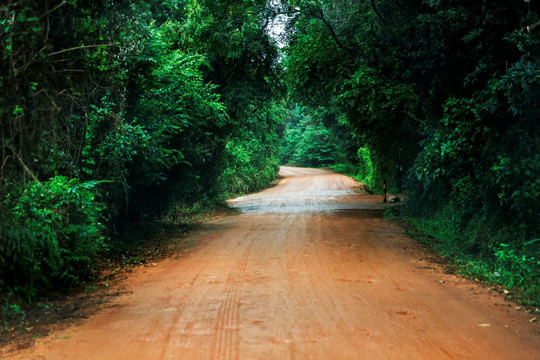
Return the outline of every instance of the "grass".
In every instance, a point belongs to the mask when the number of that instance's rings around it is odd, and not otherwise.
[[[408,233],[414,238],[427,245],[434,251],[449,260],[456,272],[491,285],[502,286],[509,300],[516,301],[524,305],[536,307],[540,305],[540,260],[515,245],[525,242],[514,239],[518,235],[514,232],[492,232],[487,222],[472,218],[465,228],[459,228],[452,216],[452,209],[446,208],[441,210],[430,217],[422,217],[404,216],[399,208],[389,208],[384,215],[388,218],[399,219],[404,222]]]

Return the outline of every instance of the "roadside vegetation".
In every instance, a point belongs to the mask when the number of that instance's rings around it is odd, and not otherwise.
[[[405,192],[407,200],[400,213],[424,232],[433,235],[435,249],[457,261],[465,273],[506,287],[521,287],[523,299],[532,305],[540,305],[540,120],[540,4],[515,0],[502,2],[414,1],[293,0],[289,1],[144,0],[66,0],[23,1],[5,0],[0,8],[0,304],[4,319],[21,315],[17,301],[36,302],[50,293],[82,285],[96,273],[96,259],[127,244],[134,230],[159,221],[174,222],[198,210],[219,204],[232,195],[264,189],[276,179],[280,163],[319,167],[328,166],[361,180],[374,192],[381,192],[385,180],[391,192]],[[284,26],[284,49],[280,49],[272,25],[277,18]]]
[[[407,200],[401,212],[414,224],[435,238],[434,248],[460,263],[463,272],[504,286],[521,288],[523,299],[533,305],[540,305],[540,224],[538,217],[540,210],[540,145],[539,140],[540,58],[539,3],[512,1],[500,3],[445,1],[318,1],[291,1],[290,44],[285,49],[285,65],[289,96],[301,105],[330,113],[350,130],[355,145],[352,152],[334,157],[335,163],[343,163],[334,168],[367,182],[372,191],[381,193],[383,180],[387,181],[390,192],[405,192]]]
[[[134,229],[151,228],[156,221],[173,222],[221,202],[233,194],[262,189],[274,180],[278,171],[280,136],[285,110],[282,104],[284,92],[278,78],[281,72],[276,43],[267,35],[265,2],[103,0],[97,1],[2,1],[0,8],[0,214],[0,287],[2,319],[17,316],[21,310],[15,303],[21,300],[33,302],[65,289],[80,286],[95,274],[97,259],[133,242]]]

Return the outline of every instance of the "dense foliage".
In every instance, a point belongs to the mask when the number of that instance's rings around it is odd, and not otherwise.
[[[407,214],[414,215],[419,226],[442,239],[436,246],[445,254],[458,257],[465,271],[508,286],[524,286],[533,301],[540,302],[540,242],[539,238],[540,152],[539,134],[540,64],[540,3],[513,0],[503,2],[310,0],[273,1],[205,0],[5,0],[0,7],[0,291],[10,296],[23,295],[30,299],[53,288],[78,284],[91,274],[95,256],[131,224],[151,221],[179,204],[212,203],[232,194],[262,189],[276,177],[279,162],[310,166],[325,166],[340,162],[339,168],[354,173],[377,192],[386,180],[391,191],[408,191]],[[270,35],[277,16],[286,19],[287,43],[282,53]]]
[[[354,141],[348,129],[344,124],[340,124],[334,113],[321,109],[313,110],[297,106],[293,106],[289,113],[285,123],[285,128],[281,151],[281,162],[285,164],[292,164],[302,166],[319,167],[348,162],[351,153],[355,147]]]
[[[93,182],[80,183],[76,180],[70,180],[62,176],[57,176],[44,183],[31,182],[17,198],[11,198],[11,193],[3,204],[11,206],[0,225],[2,264],[0,268],[0,287],[22,293],[29,298],[33,298],[39,292],[49,288],[54,284],[69,286],[85,278],[94,267],[93,258],[105,246],[102,234],[103,226],[100,220],[101,203],[96,202],[92,190],[97,184]]]
[[[361,146],[369,149],[375,172],[373,185],[380,190],[383,179],[387,179],[392,191],[404,187],[409,191],[408,214],[426,215],[424,229],[443,238],[438,246],[445,254],[459,257],[469,272],[509,286],[521,282],[535,301],[540,302],[540,286],[537,274],[540,267],[539,225],[540,165],[539,121],[540,61],[539,5],[536,1],[474,2],[446,1],[329,1],[293,0],[288,3],[290,43],[285,58],[290,95],[297,101],[310,106],[325,106],[345,116]],[[513,273],[518,281],[508,281],[508,273]]]
[[[266,30],[268,16],[264,1],[206,1],[78,0],[8,1],[0,4],[0,119],[0,290],[3,295],[23,295],[30,299],[51,289],[79,284],[91,274],[95,256],[107,247],[108,239],[121,237],[124,228],[130,224],[150,221],[174,204],[216,201],[230,193],[259,189],[272,181],[277,173],[279,137],[283,114],[280,97],[278,53]]]

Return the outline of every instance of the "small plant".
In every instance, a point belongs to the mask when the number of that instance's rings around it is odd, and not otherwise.
[[[95,285],[86,285],[84,288],[84,292],[87,294],[91,294],[95,292],[96,291],[98,287]]]
[[[7,331],[9,328],[8,324],[16,322],[24,321],[26,315],[24,311],[20,307],[18,304],[12,304],[6,300],[0,309],[0,318],[2,321],[3,331]]]
[[[18,304],[6,304],[3,308],[4,313],[7,313],[8,317],[15,318],[22,318],[25,316],[25,312],[22,310]]]
[[[495,258],[494,271],[495,276],[498,280],[497,282],[509,287],[519,286],[526,288],[539,285],[535,283],[540,279],[540,261],[532,257],[528,257],[525,255],[520,255],[507,244],[502,243],[494,249]]]

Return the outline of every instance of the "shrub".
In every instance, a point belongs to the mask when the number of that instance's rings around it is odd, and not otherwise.
[[[498,247],[494,248],[495,261],[494,268],[495,269],[494,273],[500,283],[510,287],[518,286],[528,288],[534,286],[539,287],[538,280],[540,277],[540,261],[522,254],[520,254],[508,244],[501,243]]]
[[[30,300],[43,291],[51,289],[57,285],[74,286],[90,275],[93,268],[93,261],[98,252],[104,248],[103,226],[99,221],[102,206],[95,199],[94,189],[98,182],[81,182],[76,179],[68,179],[62,176],[57,176],[44,183],[34,182],[28,184],[19,196],[11,196],[5,200],[3,204],[8,211],[4,213],[1,220],[0,237],[0,287],[11,293],[21,294]]]
[[[371,158],[371,154],[369,149],[365,147],[359,148],[357,153],[358,155],[359,165],[358,172],[358,176],[366,185],[370,189],[374,187],[374,176],[375,170]]]

